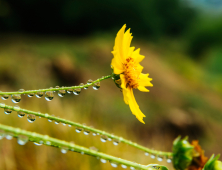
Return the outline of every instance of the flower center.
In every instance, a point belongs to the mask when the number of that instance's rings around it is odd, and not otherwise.
[[[126,81],[126,87],[130,86],[128,87],[132,88],[137,88],[138,86],[139,74],[140,74],[137,68],[137,67],[136,63],[135,63],[133,58],[130,57],[126,59],[126,63],[124,63],[125,70],[124,73]]]

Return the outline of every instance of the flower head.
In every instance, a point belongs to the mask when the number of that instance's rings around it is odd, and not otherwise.
[[[126,25],[124,25],[118,32],[115,40],[115,44],[112,52],[114,56],[113,60],[112,58],[111,66],[115,75],[114,78],[115,83],[122,89],[124,99],[125,103],[129,106],[132,112],[140,122],[144,123],[143,118],[145,116],[141,111],[134,97],[133,90],[133,89],[137,89],[144,92],[148,92],[150,91],[144,87],[147,86],[153,86],[150,82],[152,79],[147,76],[150,74],[145,74],[141,73],[143,69],[143,67],[139,64],[144,58],[144,56],[139,54],[140,50],[141,49],[138,49],[134,51],[135,47],[130,47],[130,44],[133,37],[131,36],[130,29],[129,29],[125,32]]]

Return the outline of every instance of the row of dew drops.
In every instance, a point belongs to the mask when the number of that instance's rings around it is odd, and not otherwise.
[[[58,96],[63,97],[64,97],[66,93],[71,94],[79,95],[81,91],[81,88],[73,89],[71,88],[67,90],[58,90]],[[54,92],[56,91],[46,91],[45,94],[45,98],[47,101],[51,101],[54,97]],[[11,97],[12,102],[15,103],[19,103],[21,100],[21,94],[12,94]],[[40,91],[35,93],[30,93],[26,96],[31,97],[35,96],[34,95],[38,98],[39,98],[43,97],[44,93],[45,92]],[[100,82],[97,82],[93,84],[93,88],[94,90],[98,90],[100,87]],[[5,94],[3,94],[1,98],[4,100],[7,100],[9,97],[9,95]],[[94,80],[89,79],[87,82],[87,85],[91,85],[93,81]],[[26,91],[23,89],[21,89],[17,92],[22,92]],[[83,86],[82,87],[85,85],[82,83],[81,82],[79,86]],[[88,89],[88,87],[84,87],[84,89]],[[59,86],[57,86],[54,88],[59,88]]]
[[[71,146],[71,148],[69,148],[65,146],[59,146],[60,149],[63,154],[66,154],[69,150],[73,152],[78,152],[83,155],[86,154],[82,151],[77,150],[75,151],[73,147],[74,145],[74,143],[72,142],[70,142]],[[17,138],[17,143],[20,145],[24,145],[29,141],[29,137],[24,135],[18,135]],[[7,133],[2,130],[0,130],[0,140],[4,138],[4,137],[8,140],[14,139],[13,138],[13,133]],[[46,138],[50,138],[46,135],[45,134],[44,139],[46,141],[40,140],[37,142],[32,142],[36,145],[39,146],[43,144],[47,145],[51,145],[51,142],[46,140],[48,139]],[[119,164],[115,162],[109,161],[112,167],[117,168]],[[107,160],[99,157],[97,157],[98,160],[99,158],[102,163],[107,163]],[[89,149],[91,150],[98,151],[98,149],[94,147],[90,147]],[[127,165],[121,164],[121,167],[125,169],[127,168]],[[135,168],[134,167],[130,167],[131,170],[135,170]]]
[[[117,146],[120,142],[121,142],[122,138],[117,139],[108,137],[108,136],[98,133],[93,132],[92,135],[94,136],[101,135],[100,140],[102,141],[100,142],[112,141],[113,139],[113,144]],[[147,152],[145,152],[145,156],[149,156],[149,154],[151,158],[154,159],[156,158],[158,161],[163,161],[164,157],[162,156],[155,155]],[[90,134],[90,130],[81,128],[82,127],[76,127],[75,131],[78,133],[81,133],[83,130],[83,134],[85,135],[89,135]],[[18,117],[22,118],[23,117],[25,116],[25,113],[21,111],[19,106],[14,106],[13,108],[16,112],[17,110]],[[28,122],[32,123],[36,120],[36,116],[33,114],[27,114],[27,118]],[[5,108],[4,111],[5,115],[6,113],[7,115],[12,113],[12,110]],[[172,158],[166,157],[166,161],[169,163],[173,162],[172,161]],[[22,143],[23,140],[24,142],[24,136],[21,141],[19,137],[18,139],[18,143]],[[33,142],[37,145],[40,145],[44,143],[41,140],[39,143]],[[12,138],[12,135],[10,138],[10,135],[6,135],[7,140]],[[3,107],[6,105],[4,103],[0,103],[0,106]],[[66,149],[61,149],[62,153],[66,153],[65,150]],[[61,123],[60,122],[55,121],[56,126],[57,125]],[[101,162],[106,163],[106,160],[101,159]],[[48,119],[49,122],[51,122],[54,120]],[[62,123],[62,125],[66,126],[66,123]],[[68,124],[69,127],[72,127],[72,125]],[[45,143],[49,145],[51,144],[49,143]],[[1,133],[0,135],[0,140],[1,138]]]

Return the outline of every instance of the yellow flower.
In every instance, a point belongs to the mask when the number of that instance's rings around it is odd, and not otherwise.
[[[112,53],[114,56],[111,63],[111,67],[115,76],[119,75],[121,81],[116,80],[116,84],[119,84],[122,89],[124,99],[125,103],[129,106],[132,112],[140,122],[144,123],[143,118],[145,116],[141,111],[134,97],[133,90],[133,89],[137,89],[144,92],[148,92],[150,91],[144,87],[147,86],[153,86],[150,82],[152,79],[147,76],[150,74],[145,74],[141,73],[143,69],[143,67],[139,64],[144,58],[144,56],[139,54],[140,50],[141,49],[138,49],[134,51],[135,47],[130,47],[130,44],[133,37],[131,36],[130,29],[129,29],[125,32],[126,25],[124,25],[119,31],[116,36],[115,43]]]

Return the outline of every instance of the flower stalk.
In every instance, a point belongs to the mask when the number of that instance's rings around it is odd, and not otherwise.
[[[38,92],[56,91],[62,90],[77,89],[86,88],[95,84],[96,83],[100,82],[104,80],[113,77],[110,75],[106,76],[104,76],[94,81],[89,84],[88,83],[83,85],[76,86],[66,87],[50,88],[46,89],[32,90],[23,91],[11,92],[4,92],[0,91],[0,95],[6,95],[21,94],[27,94],[34,93],[34,94]]]
[[[133,142],[117,136],[95,128],[84,125],[71,121],[65,119],[50,115],[47,113],[36,112],[24,109],[17,107],[10,106],[3,103],[0,103],[0,108],[7,109],[14,111],[21,112],[28,114],[30,114],[51,120],[69,125],[74,126],[81,129],[92,132],[93,133],[98,134],[102,136],[107,136],[107,138],[109,138],[118,142],[120,142],[124,143],[141,150],[148,153],[152,155],[169,158],[173,156],[174,155],[170,152],[164,152],[150,149],[138,144]]]
[[[77,152],[86,154],[91,156],[98,157],[101,159],[103,159],[114,163],[115,161],[115,164],[119,164],[131,167],[138,169],[146,170],[153,169],[167,169],[166,167],[157,165],[149,165],[147,166],[136,163],[123,159],[119,158],[106,154],[90,149],[84,147],[65,141],[50,137],[46,135],[42,135],[37,133],[24,130],[20,129],[21,128],[16,128],[9,126],[0,124],[0,129],[5,131],[5,133],[9,133],[12,134],[13,137],[18,138],[19,136],[20,135],[27,136],[29,141],[36,142],[43,141],[44,144],[55,147],[60,148],[66,147],[68,150]]]

